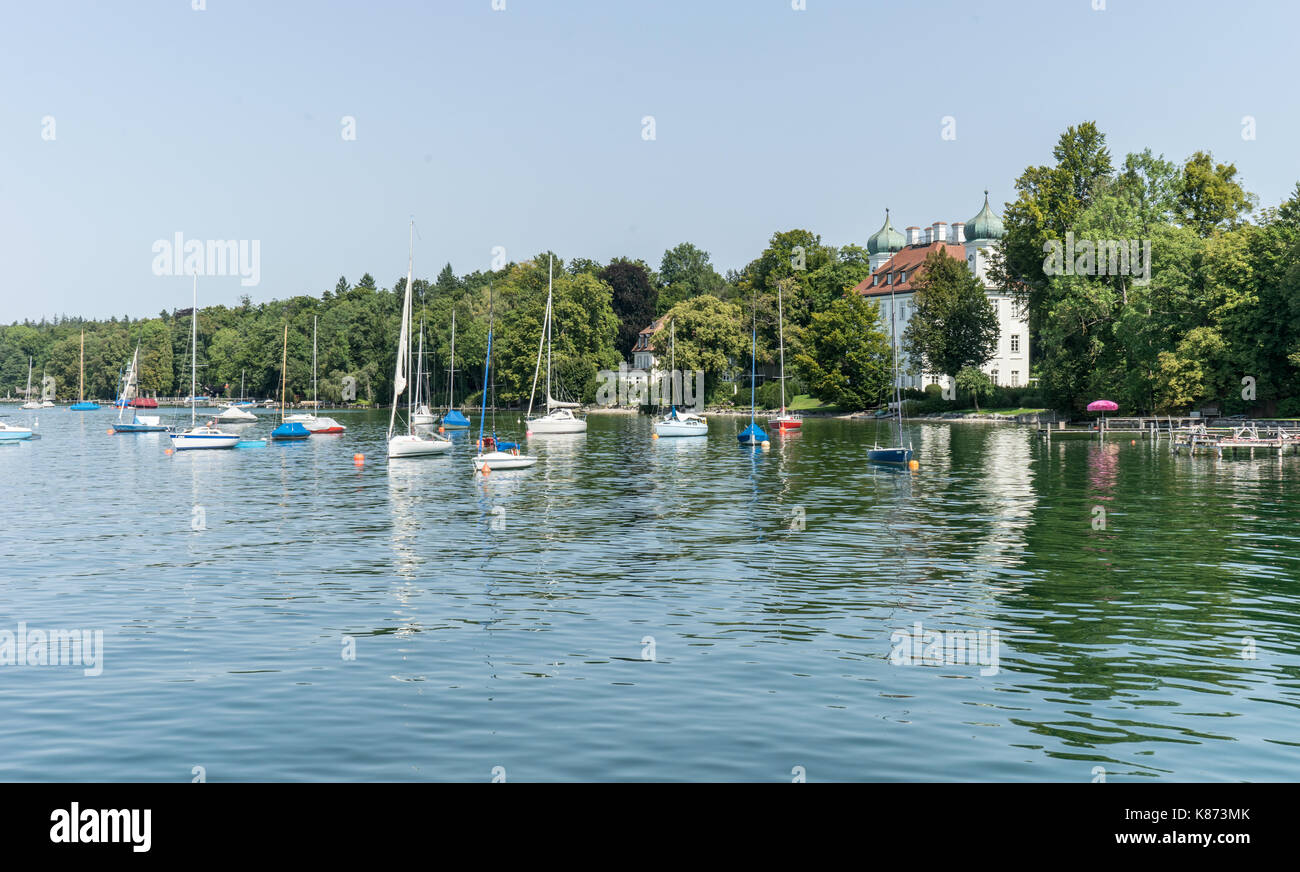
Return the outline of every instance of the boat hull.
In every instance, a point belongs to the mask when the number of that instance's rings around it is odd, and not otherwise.
[[[870,462],[905,465],[913,458],[913,449],[903,448],[879,448],[869,450],[867,458]]]
[[[169,428],[164,425],[132,424],[114,424],[113,429],[115,433],[134,433],[157,432],[166,432]]]
[[[451,449],[452,443],[448,440],[416,435],[400,435],[392,438],[388,444],[388,458],[398,458],[432,456],[444,454]]]
[[[240,440],[237,435],[200,435],[184,433],[171,434],[172,447],[177,450],[216,449],[233,448]]]
[[[272,431],[270,435],[271,440],[279,442],[290,441],[299,441],[308,439],[312,434],[303,424],[295,422],[288,422],[286,421]]]
[[[571,417],[562,419],[537,418],[525,421],[526,427],[531,434],[562,434],[583,433],[587,432],[587,423],[585,419]]]
[[[801,429],[802,419],[777,418],[769,420],[769,425],[777,432],[787,432]]]
[[[90,411],[99,410],[100,406],[96,403],[90,402],[81,402],[73,404],[69,408],[70,411]]]
[[[532,456],[503,451],[494,451],[483,454],[476,455],[472,460],[475,470],[481,470],[486,466],[491,470],[503,470],[527,468],[535,464],[538,458]]]
[[[0,427],[0,441],[17,441],[29,439],[33,437],[33,431],[27,428],[9,427]]]
[[[661,421],[654,424],[654,432],[661,437],[702,437],[708,435],[708,423],[693,424],[680,421],[668,422]]]

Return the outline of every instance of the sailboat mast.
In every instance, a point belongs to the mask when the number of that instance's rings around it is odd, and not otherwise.
[[[193,280],[192,303],[192,337],[191,344],[192,350],[191,377],[191,422],[193,428],[196,423],[196,370],[197,354],[196,350],[197,332],[197,270]]]
[[[282,366],[282,384],[280,410],[280,415],[282,424],[285,416],[285,398],[287,382],[287,321],[284,327]]]
[[[452,315],[452,331],[449,373],[448,396],[448,412],[453,408],[454,386],[455,360],[455,310],[453,306]]]
[[[553,256],[548,259],[548,288],[546,337],[547,351],[547,381],[546,385],[547,397],[547,411],[550,411],[552,394],[551,383],[551,369],[552,365],[551,346],[551,324],[553,289]]]
[[[318,405],[317,386],[317,338],[318,316],[314,316],[313,323],[313,415]]]
[[[784,387],[785,376],[784,371],[783,319],[782,294],[781,284],[778,282],[777,288],[778,292],[779,337],[780,356],[781,406],[781,414],[785,415],[785,405],[786,401]]]
[[[902,424],[901,395],[899,389],[899,372],[896,327],[896,307],[894,289],[892,282],[890,284],[891,318],[891,342],[894,367],[894,381],[899,447],[902,448]],[[892,256],[890,262],[892,268]]]
[[[755,422],[755,399],[756,377],[756,290],[755,292],[752,307],[752,331],[751,335],[752,339],[751,354],[751,427]]]
[[[483,450],[483,443],[484,425],[486,418],[486,408],[490,370],[491,351],[493,334],[494,314],[491,286],[489,292],[489,328],[482,389],[482,399],[478,445],[481,454]]]
[[[84,329],[80,337],[80,351],[79,374],[79,402],[84,402]]]
[[[408,249],[408,273],[402,315],[402,321],[399,333],[399,346],[396,358],[394,384],[394,391],[387,440],[392,440],[397,405],[401,392],[406,386],[405,374],[409,370],[403,371],[403,356],[409,356],[409,322],[411,311],[412,277],[413,273],[413,219],[410,225]]]
[[[30,392],[30,388],[32,368],[32,359],[29,355],[29,371],[27,379],[27,385],[25,395],[27,401],[31,402]]]
[[[675,393],[676,383],[675,354],[675,320],[670,322],[670,408],[675,412],[675,405],[676,397]]]

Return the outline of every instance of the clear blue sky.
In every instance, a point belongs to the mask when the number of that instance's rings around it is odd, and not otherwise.
[[[207,10],[192,11],[190,0],[5,3],[0,19],[0,323],[55,314],[148,316],[189,302],[189,281],[152,274],[152,242],[171,237],[261,240],[261,283],[244,289],[233,276],[200,281],[201,303],[316,294],[368,271],[384,286],[405,271],[408,216],[417,222],[416,274],[430,277],[447,261],[459,274],[488,266],[495,245],[515,261],[549,248],[566,257],[639,256],[657,267],[664,249],[685,240],[703,247],[721,271],[752,260],[775,230],[806,226],[831,244],[864,243],[890,206],[898,226],[969,219],[987,186],[1000,206],[1025,165],[1047,162],[1059,132],[1078,120],[1097,119],[1116,158],[1147,146],[1179,161],[1200,147],[1234,163],[1263,206],[1278,204],[1300,178],[1295,38],[1300,14],[1295,3],[1109,0],[1099,13],[1089,0],[1003,0],[921,3],[808,0],[803,12],[780,0],[509,0],[500,12],[487,0],[352,3],[206,0]],[[1257,118],[1257,140],[1241,139],[1243,115]],[[941,140],[941,118],[956,117],[956,141]],[[356,141],[340,136],[345,114],[356,118]],[[655,116],[656,140],[641,139],[645,115]],[[55,140],[41,139],[44,116],[55,117]]]

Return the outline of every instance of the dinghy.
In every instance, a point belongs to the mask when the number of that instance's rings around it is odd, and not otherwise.
[[[27,399],[20,407],[20,409],[27,410],[31,410],[40,409],[42,406],[40,401],[31,398],[31,385],[32,363],[32,358],[29,356],[29,370],[27,380],[27,386],[24,395]]]
[[[441,418],[440,425],[445,429],[468,429],[471,422],[464,414],[454,408],[455,351],[455,340],[456,334],[455,311],[453,306],[452,313],[452,326],[448,388],[447,410]]]

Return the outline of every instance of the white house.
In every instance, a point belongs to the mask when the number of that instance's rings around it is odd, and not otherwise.
[[[906,237],[892,228],[887,209],[885,225],[868,240],[867,246],[872,274],[853,289],[878,303],[887,337],[896,334],[899,353],[900,387],[921,389],[928,384],[941,384],[945,378],[939,374],[918,371],[902,347],[902,339],[911,316],[915,311],[913,282],[922,270],[925,259],[932,252],[943,248],[949,256],[964,260],[968,268],[985,286],[986,294],[996,311],[1000,333],[994,357],[982,367],[996,385],[1014,387],[1027,385],[1030,375],[1027,314],[1008,293],[990,286],[987,275],[990,254],[1005,234],[1003,223],[990,209],[986,190],[983,209],[967,223],[936,222],[927,228],[906,227]]]

